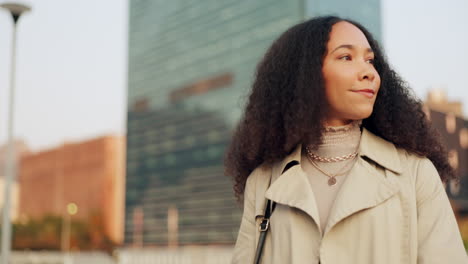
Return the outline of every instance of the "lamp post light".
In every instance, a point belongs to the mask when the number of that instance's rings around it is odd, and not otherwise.
[[[11,233],[10,206],[11,208],[11,188],[16,172],[16,163],[13,139],[13,127],[14,107],[16,60],[16,54],[17,22],[22,14],[31,10],[30,7],[22,4],[12,3],[2,3],[0,7],[6,9],[11,15],[13,19],[11,67],[10,88],[9,111],[8,123],[7,146],[6,156],[5,177],[3,216],[2,227],[1,259],[0,263],[6,264],[9,263],[9,257],[11,249],[11,242],[12,238]]]
[[[74,203],[68,203],[66,213],[63,219],[63,225],[62,223],[63,228],[62,235],[62,250],[65,251],[69,251],[70,247],[71,220],[71,216],[76,214],[78,211],[78,206]]]
[[[64,262],[65,264],[72,263],[71,257],[70,254],[70,250],[71,228],[71,216],[76,214],[78,212],[78,208],[77,204],[73,203],[68,203],[66,213],[63,219],[62,226],[62,232],[61,243],[62,251],[64,251]]]

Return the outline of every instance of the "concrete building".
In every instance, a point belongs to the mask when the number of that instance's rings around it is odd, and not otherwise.
[[[102,218],[105,234],[113,241],[117,243],[122,242],[123,236],[124,187],[125,138],[117,136],[107,136],[82,142],[68,143],[56,148],[28,155],[21,159],[19,176],[20,196],[19,211],[20,217],[29,219],[42,217],[48,214],[57,215],[65,215],[67,204],[74,203],[78,206],[78,213],[72,217],[86,221],[93,214]]]

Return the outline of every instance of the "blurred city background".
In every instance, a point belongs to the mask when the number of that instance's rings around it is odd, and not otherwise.
[[[11,263],[129,263],[229,263],[243,209],[234,199],[231,180],[223,175],[222,158],[232,130],[239,118],[253,79],[255,66],[273,40],[292,25],[317,15],[335,14],[354,19],[368,27],[381,43],[391,63],[424,102],[427,116],[439,131],[449,151],[450,162],[461,178],[460,184],[451,181],[446,186],[466,246],[468,242],[468,88],[467,84],[468,38],[468,0],[435,1],[371,0],[259,0],[253,1],[215,0],[78,0],[35,0],[17,2],[31,6],[31,11],[23,14],[17,24],[16,94],[13,118],[13,141],[16,169],[11,195],[10,219],[12,224]],[[0,204],[4,207],[7,139],[13,20],[6,9],[0,9]]]

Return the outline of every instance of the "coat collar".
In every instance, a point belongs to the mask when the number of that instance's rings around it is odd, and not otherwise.
[[[337,223],[348,216],[360,210],[372,207],[382,202],[390,197],[397,192],[399,188],[395,178],[396,175],[402,173],[401,162],[396,148],[392,143],[388,142],[372,133],[365,128],[363,128],[358,152],[359,154],[357,161],[349,173],[345,181],[339,190],[333,206],[330,212],[327,226],[323,232],[327,232]],[[298,144],[295,149],[276,166],[272,167],[271,184],[266,190],[265,197],[280,204],[283,204],[300,209],[309,215],[319,227],[319,216],[314,194],[307,178],[308,177],[300,165],[301,159],[302,144]],[[391,172],[387,173],[378,172],[375,166],[362,157],[368,158]],[[295,165],[284,171],[288,164],[293,162],[298,163],[299,166]],[[263,214],[262,209],[258,209],[257,213]],[[264,199],[261,199],[263,205]]]

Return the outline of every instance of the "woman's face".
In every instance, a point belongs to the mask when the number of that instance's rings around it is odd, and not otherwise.
[[[327,45],[327,53],[324,59],[322,71],[325,83],[326,95],[330,110],[327,116],[326,126],[338,126],[347,124],[351,121],[365,119],[371,115],[376,97],[380,86],[380,77],[373,64],[374,54],[364,34],[357,27],[350,23],[343,21],[333,25]]]

